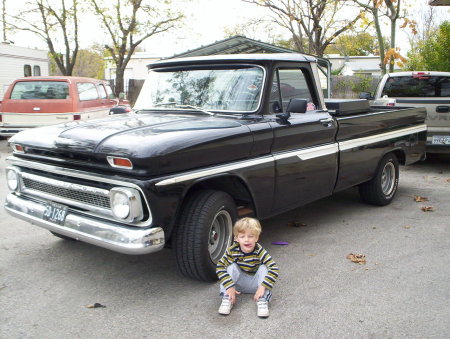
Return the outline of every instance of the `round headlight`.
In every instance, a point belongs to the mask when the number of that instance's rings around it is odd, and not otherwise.
[[[126,193],[118,191],[114,191],[111,197],[111,206],[114,216],[120,219],[125,219],[129,216],[131,207],[130,206],[130,202],[129,198]]]
[[[6,176],[7,178],[7,184],[10,190],[12,191],[16,191],[18,187],[18,175],[16,171],[8,168]]]

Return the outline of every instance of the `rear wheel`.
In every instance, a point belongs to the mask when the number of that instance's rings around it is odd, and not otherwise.
[[[227,194],[221,191],[209,190],[202,190],[196,192],[190,196],[181,213],[178,225],[174,233],[173,245],[178,267],[181,273],[188,277],[200,280],[209,281],[217,280],[215,269],[217,263],[223,255],[227,247],[231,244],[232,236],[232,228],[237,216],[236,206],[233,199]]]
[[[364,202],[376,205],[383,206],[389,204],[393,199],[398,188],[399,170],[399,165],[397,157],[392,152],[383,157],[379,164],[377,171],[374,177],[369,181],[359,185],[360,196]]]

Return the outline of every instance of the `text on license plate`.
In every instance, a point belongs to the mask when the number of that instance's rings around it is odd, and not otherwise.
[[[450,145],[450,136],[433,136],[432,140],[432,144]]]
[[[49,221],[62,225],[63,225],[66,217],[68,208],[65,206],[59,204],[53,203],[46,203],[46,208],[43,215],[43,219]]]

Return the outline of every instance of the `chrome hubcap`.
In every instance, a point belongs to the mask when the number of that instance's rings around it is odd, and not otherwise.
[[[384,195],[388,195],[391,194],[394,188],[396,178],[395,167],[393,163],[389,162],[390,163],[387,163],[383,169],[381,179],[381,188]]]
[[[231,242],[232,228],[232,219],[230,214],[225,210],[220,210],[215,216],[212,223],[210,228],[208,240],[208,249],[210,256],[211,260],[215,263],[222,257],[226,249]]]

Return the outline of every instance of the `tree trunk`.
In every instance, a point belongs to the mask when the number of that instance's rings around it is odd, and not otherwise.
[[[384,44],[383,37],[380,26],[380,24],[378,16],[378,9],[374,8],[373,10],[374,22],[375,27],[378,41],[379,45],[380,55],[380,67],[381,73],[382,75],[386,74],[386,66],[384,62],[385,54]]]
[[[116,97],[119,97],[120,93],[124,93],[124,86],[125,88],[124,79],[124,75],[125,71],[122,67],[118,66],[116,69],[116,76],[114,90]]]
[[[391,49],[395,49],[396,39],[396,26],[395,28],[396,23],[396,19],[392,20],[391,21],[391,40],[390,47]],[[393,56],[392,55],[389,61],[389,72],[392,73],[394,72],[394,65],[395,61]]]

